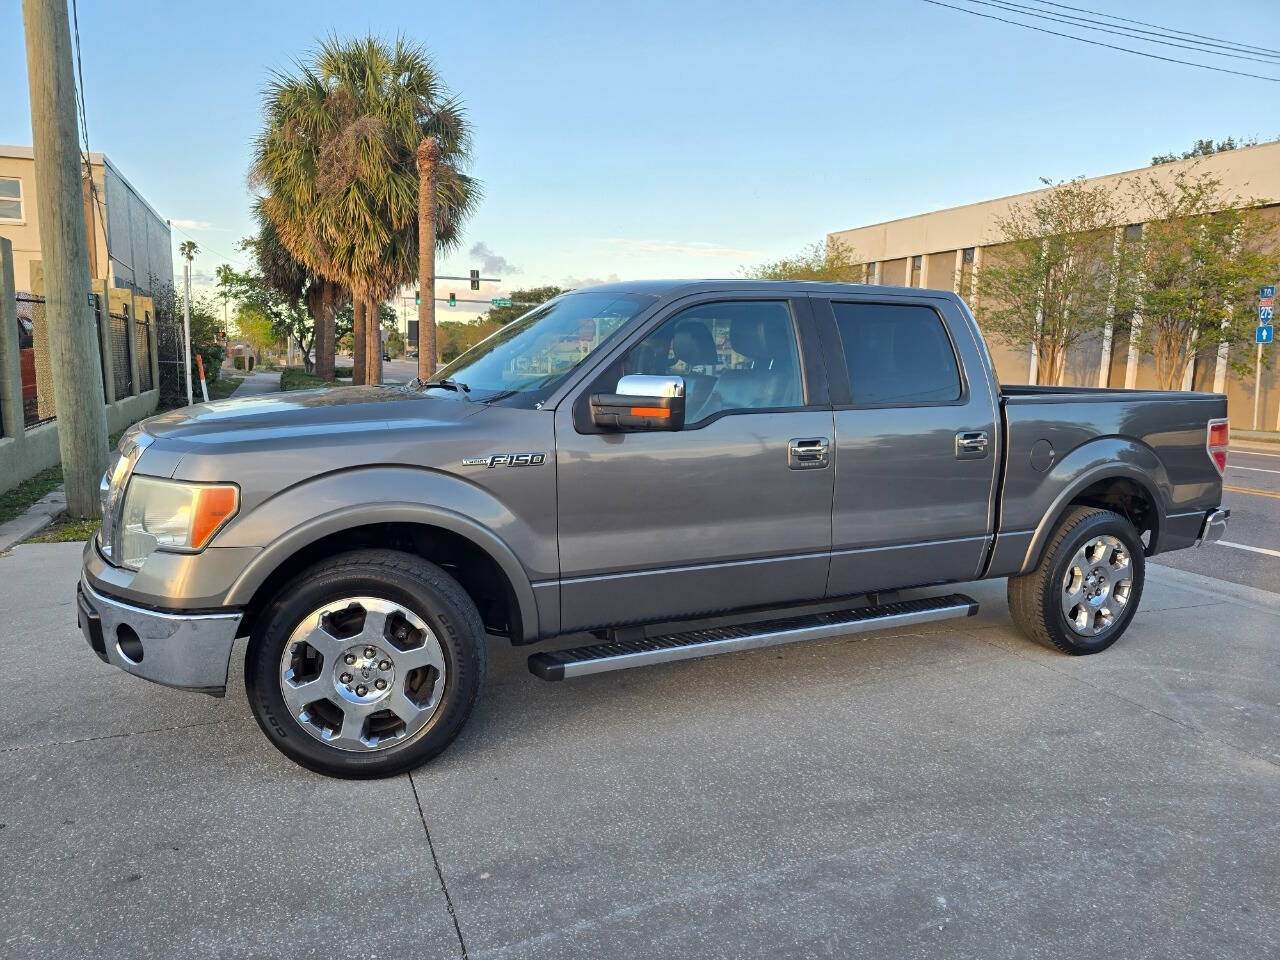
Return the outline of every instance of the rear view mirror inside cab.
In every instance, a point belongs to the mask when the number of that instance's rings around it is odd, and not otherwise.
[[[685,386],[683,376],[626,375],[620,378],[614,393],[597,393],[590,396],[591,421],[599,429],[612,431],[629,430],[681,430],[684,424],[685,402]]]

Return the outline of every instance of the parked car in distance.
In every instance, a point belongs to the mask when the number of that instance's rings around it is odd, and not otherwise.
[[[1217,394],[999,385],[979,329],[963,301],[947,291],[799,282],[628,282],[572,291],[535,308],[441,369],[430,381],[402,387],[353,387],[197,405],[151,418],[124,435],[103,484],[102,531],[86,548],[77,608],[86,639],[100,658],[148,680],[221,695],[235,638],[248,637],[244,681],[253,713],[271,743],[300,764],[331,775],[361,777],[401,773],[439,754],[462,728],[481,689],[491,637],[526,645],[591,631],[593,643],[531,654],[531,671],[547,681],[773,644],[973,614],[977,603],[961,593],[911,590],[1007,576],[1011,616],[1024,633],[1067,654],[1097,654],[1122,636],[1141,602],[1147,557],[1221,537],[1229,514],[1220,504],[1228,438],[1226,398]]]

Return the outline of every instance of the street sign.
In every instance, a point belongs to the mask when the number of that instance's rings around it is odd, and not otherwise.
[[[1258,308],[1259,324],[1268,324],[1272,321],[1274,310],[1274,306],[1266,306],[1260,305]]]
[[[495,298],[490,301],[492,306],[497,307],[508,307],[512,305],[512,302],[510,298]]]
[[[1256,328],[1256,341],[1259,345],[1273,343],[1273,327],[1269,325],[1261,325]]]
[[[1260,288],[1259,297],[1261,299],[1273,299],[1275,296],[1275,285],[1268,285]]]

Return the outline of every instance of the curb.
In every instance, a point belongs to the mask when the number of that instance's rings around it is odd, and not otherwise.
[[[66,511],[65,489],[60,486],[27,509],[22,515],[0,525],[0,553],[8,553],[13,547],[46,528],[59,516]]]
[[[1158,578],[1162,581],[1222,599],[1259,608],[1270,613],[1280,613],[1280,594],[1245,585],[1213,578],[1160,564],[1158,558],[1152,558],[1147,568],[1153,572],[1158,568]]]

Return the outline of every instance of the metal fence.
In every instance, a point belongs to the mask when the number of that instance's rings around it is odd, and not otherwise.
[[[119,398],[133,394],[133,381],[131,367],[132,346],[129,341],[128,332],[128,307],[124,306],[119,314],[109,314],[109,332],[111,344],[112,366],[112,374],[115,396]]]
[[[48,337],[44,297],[20,291],[16,298],[24,424],[28,428],[54,420],[56,415],[48,348]]]
[[[144,311],[141,317],[135,317],[135,342],[134,347],[137,358],[137,365],[139,377],[139,392],[146,392],[153,388],[151,365],[152,338],[151,325],[151,311]]]

